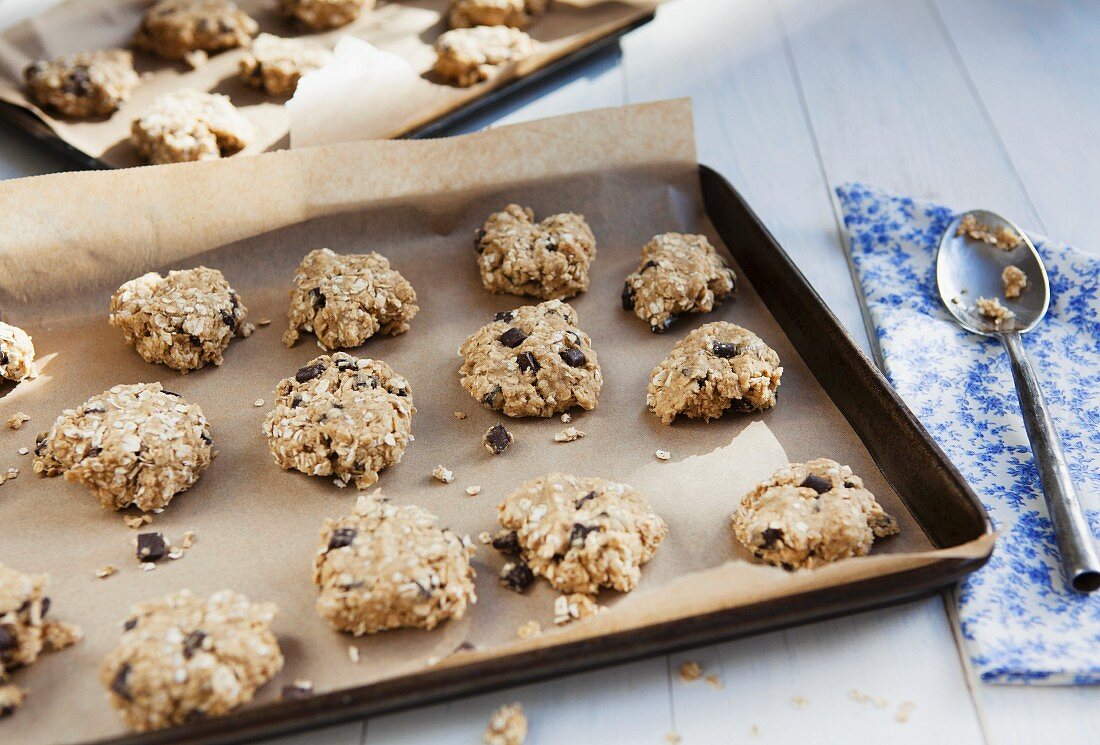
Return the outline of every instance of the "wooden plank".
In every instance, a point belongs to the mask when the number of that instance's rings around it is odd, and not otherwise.
[[[529,721],[528,743],[584,742],[599,743],[618,743],[661,742],[663,735],[671,729],[671,710],[666,661],[662,657],[473,697],[373,719],[368,722],[363,745],[417,745],[428,742],[444,745],[479,743],[490,714],[501,705],[515,701],[523,705]]]
[[[939,598],[912,605],[892,608],[737,641],[673,657],[674,682],[672,689],[677,730],[687,744],[733,742],[751,737],[753,742],[780,743],[808,741],[842,741],[851,745],[890,743],[982,743],[982,732],[967,703],[970,698],[956,658],[943,650],[943,640],[952,634]],[[705,674],[717,674],[722,684],[720,689],[704,680],[685,684],[677,674],[683,661],[697,661]]]

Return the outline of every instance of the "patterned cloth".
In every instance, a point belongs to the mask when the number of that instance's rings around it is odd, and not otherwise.
[[[1100,592],[1089,596],[1075,593],[1065,585],[1038,475],[1019,410],[1007,358],[999,341],[964,332],[941,305],[935,285],[934,258],[939,238],[955,214],[949,208],[885,194],[864,185],[852,184],[837,188],[853,260],[880,347],[887,377],[975,490],[1000,534],[990,563],[963,582],[958,593],[958,612],[972,662],[984,682],[1027,684],[1100,684]],[[1031,236],[1049,272],[1052,297],[1047,319],[1024,339],[1058,429],[1094,534],[1100,534],[1100,340],[1100,259],[1039,236]]]

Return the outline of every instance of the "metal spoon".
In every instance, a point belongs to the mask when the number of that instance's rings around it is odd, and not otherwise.
[[[962,327],[973,333],[1000,338],[1008,354],[1026,429],[1039,471],[1067,582],[1078,592],[1087,593],[1100,589],[1100,555],[1076,493],[1057,431],[1049,414],[1034,370],[1025,351],[1021,335],[1035,328],[1047,312],[1050,296],[1048,277],[1041,259],[1033,244],[1018,226],[997,214],[982,210],[975,210],[956,217],[948,226],[939,243],[936,264],[937,284],[942,301]],[[1010,250],[958,233],[959,225],[967,215],[973,216],[979,224],[1019,243]],[[1014,265],[1026,273],[1027,283],[1019,298],[1005,299],[1002,273],[1007,265]],[[1013,313],[1012,317],[998,321],[978,311],[977,302],[980,297],[997,299]]]

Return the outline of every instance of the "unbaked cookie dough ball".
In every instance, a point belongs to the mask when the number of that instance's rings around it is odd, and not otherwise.
[[[478,264],[484,287],[492,292],[531,296],[543,299],[567,299],[589,288],[589,268],[596,255],[595,239],[583,216],[572,213],[555,214],[536,223],[533,210],[512,204],[488,218],[476,237],[475,246],[479,255]]]
[[[727,411],[746,413],[775,407],[782,371],[778,354],[752,332],[729,322],[712,322],[697,328],[676,344],[668,357],[651,371],[647,395],[647,407],[666,424],[671,424],[677,415],[709,421],[721,416]]]
[[[439,529],[435,515],[413,505],[397,506],[382,498],[361,496],[352,515],[325,521],[314,565],[313,579],[321,591],[316,604],[318,613],[338,629],[358,636],[396,628],[433,628],[444,620],[462,618],[468,606],[476,602],[474,571],[469,560],[476,550],[468,536],[460,536],[449,529]]]
[[[134,38],[134,45],[168,59],[178,60],[193,52],[217,52],[246,45],[259,29],[258,24],[234,3],[227,0],[160,0],[145,12]]]
[[[123,284],[111,298],[109,322],[122,330],[126,339],[146,362],[163,364],[184,373],[200,368],[209,363],[221,366],[224,352],[234,335],[249,336],[254,328],[243,321],[248,311],[220,271],[202,266],[192,269],[169,272],[166,277],[151,272]]]
[[[538,43],[522,30],[504,26],[479,26],[471,28],[460,28],[447,31],[438,37],[435,44],[436,58],[433,70],[444,80],[460,87],[468,87],[492,77],[505,66],[519,61],[532,54],[538,47]]]
[[[105,508],[122,509],[133,505],[146,512],[165,508],[177,494],[188,489],[196,483],[215,455],[207,421],[199,405],[188,403],[177,394],[164,390],[159,382],[116,386],[88,400],[78,408],[63,411],[49,431],[38,436],[35,449],[34,471],[49,476],[63,475],[67,481],[86,484],[100,500]]]
[[[736,289],[736,275],[718,254],[705,236],[675,233],[667,233],[656,236],[644,246],[638,269],[627,277],[622,294],[622,305],[625,310],[632,311],[640,318],[648,322],[652,331],[658,333],[666,331],[678,317],[686,313],[703,313],[711,311]]]
[[[141,80],[133,68],[132,53],[121,49],[104,49],[96,51],[62,55],[49,60],[39,60],[27,67],[24,76],[32,98],[43,107],[70,117],[79,118],[109,115],[128,99]]]
[[[841,559],[865,555],[870,552],[874,539],[899,534],[899,527],[895,519],[886,513],[850,468],[827,458],[820,458],[804,463],[793,463],[781,469],[742,498],[740,508],[732,515],[732,527],[735,538],[761,561],[788,569],[813,568]]]
[[[536,416],[548,417],[576,406],[589,410],[594,409],[603,383],[600,367],[589,337],[577,327],[577,313],[571,306],[558,300],[550,300],[534,306],[526,306],[496,314],[495,319],[468,338],[459,351],[464,361],[459,371],[462,384],[475,399],[487,407],[514,417]]]
[[[109,700],[128,726],[137,731],[149,731],[223,715],[252,700],[256,691],[282,669],[284,659],[270,625],[278,609],[271,603],[252,603],[244,596],[224,589],[206,599],[197,597],[186,589],[163,598],[134,606],[125,622],[119,645],[104,659],[99,678],[108,691]]]
[[[545,12],[549,0],[451,0],[449,14],[449,22],[451,29],[481,26],[509,26],[522,29],[527,27],[535,18]]]
[[[262,32],[253,42],[249,50],[239,61],[239,78],[245,83],[270,95],[288,97],[293,95],[302,76],[322,67],[332,59],[332,52],[326,47],[307,39],[283,38]]]
[[[29,575],[0,564],[0,719],[13,713],[24,702],[25,694],[11,679],[12,671],[34,664],[42,652],[62,649],[80,640],[83,635],[78,627],[59,621],[46,620],[51,601],[45,594],[47,579],[44,575]]]
[[[282,468],[316,476],[333,477],[342,486],[352,481],[361,489],[376,484],[380,470],[398,463],[411,439],[411,422],[415,411],[409,382],[381,360],[362,359],[340,352],[316,358],[277,386],[275,406],[263,422],[263,430],[274,458]]]
[[[410,321],[419,310],[416,294],[409,282],[379,253],[341,255],[325,248],[308,253],[296,271],[288,315],[289,328],[282,339],[289,347],[295,344],[302,330],[313,333],[323,348],[329,349],[357,347],[376,334],[397,335],[408,331]]]
[[[312,30],[319,31],[343,26],[357,19],[364,11],[369,11],[375,7],[377,0],[280,0],[280,10],[283,15],[300,23]]]
[[[515,561],[506,567],[502,579],[513,589],[522,591],[534,576],[543,576],[559,592],[594,595],[603,587],[625,592],[635,589],[640,579],[641,566],[652,559],[668,532],[667,526],[642,496],[630,486],[598,478],[552,473],[523,484],[499,505],[499,520],[502,530],[492,544],[501,551],[516,553]]]
[[[0,378],[18,382],[34,376],[35,372],[35,350],[30,336],[21,328],[0,322]]]
[[[256,132],[251,122],[234,107],[228,96],[189,89],[181,89],[161,95],[131,126],[131,142],[142,157],[152,164],[160,164],[211,160],[232,155],[244,149]]]

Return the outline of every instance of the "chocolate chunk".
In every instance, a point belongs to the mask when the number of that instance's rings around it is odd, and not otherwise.
[[[485,404],[491,407],[495,406],[495,402],[497,398],[503,392],[499,386],[494,386],[482,399]]]
[[[564,360],[566,364],[572,367],[582,367],[586,362],[586,357],[580,349],[574,348],[568,348],[560,352],[560,356]]]
[[[636,295],[634,289],[628,281],[624,285],[621,295],[622,308],[627,311],[632,311],[635,307],[635,299]]]
[[[318,377],[326,370],[322,364],[315,364],[302,367],[295,373],[295,380],[299,383],[304,383]]]
[[[766,528],[761,535],[765,546],[770,548],[781,541],[784,535],[782,530],[771,528]]]
[[[508,448],[513,441],[513,436],[506,429],[503,424],[499,423],[489,429],[484,436],[483,441],[487,450],[494,455],[500,455]]]
[[[312,684],[306,681],[303,681],[292,684],[283,686],[279,695],[279,701],[292,701],[307,698],[313,695],[313,688]]]
[[[733,358],[739,353],[738,346],[734,343],[729,343],[713,341],[711,347],[712,353],[717,357],[727,359]]]
[[[663,333],[669,329],[673,323],[677,320],[677,316],[674,314],[661,323],[656,325],[651,325],[651,331],[654,333]]]
[[[36,456],[42,456],[44,453],[48,433],[42,431],[36,438],[34,452]]]
[[[228,311],[222,310],[220,313],[220,317],[223,323],[232,330],[236,332],[237,326],[237,322],[233,314]]]
[[[501,321],[506,323],[512,321],[515,316],[514,311],[504,311],[494,314],[494,321]]]
[[[575,504],[575,509],[580,509],[585,502],[595,498],[597,495],[595,491],[592,491],[580,498]]]
[[[657,267],[658,265],[654,260],[648,260],[639,270],[639,274],[643,273],[648,269]]]
[[[342,371],[346,371],[354,369],[357,369],[357,363],[353,360],[347,357],[339,357],[335,363],[338,370]]]
[[[3,706],[0,706],[0,719],[2,719],[13,714],[16,710],[15,706],[11,705],[7,705]]]
[[[189,633],[184,639],[182,645],[183,653],[185,658],[191,658],[197,651],[201,650],[204,641],[206,637],[206,633],[200,630],[196,630]]]
[[[520,548],[518,541],[518,534],[514,531],[500,534],[492,539],[491,544],[493,548],[502,553],[509,554],[519,554]]]
[[[843,483],[843,485],[847,488],[857,488],[855,483],[851,481],[847,480],[846,479]]]
[[[587,535],[591,532],[599,530],[598,526],[586,526],[576,522],[573,526],[570,538],[571,545],[583,546]]]
[[[136,555],[139,561],[144,562],[156,562],[163,558],[167,552],[167,545],[162,533],[158,532],[140,533],[137,538],[137,544]]]
[[[833,489],[831,481],[815,474],[809,474],[806,478],[800,485],[802,487],[808,487],[813,489],[819,494],[823,494]]]
[[[528,336],[518,328],[510,327],[498,338],[501,343],[510,348],[515,348],[521,344]]]
[[[538,372],[540,368],[539,363],[531,352],[524,352],[517,356],[517,363],[521,372],[530,372],[533,374]]]
[[[333,532],[328,545],[328,550],[332,550],[348,546],[351,546],[357,534],[356,530],[352,528],[336,528]]]
[[[162,389],[162,393],[172,396],[176,397],[180,397],[180,394],[177,393],[166,389]]]
[[[328,300],[319,288],[312,288],[308,293],[311,299],[312,308],[317,309],[324,308]]]
[[[518,593],[524,592],[534,581],[534,575],[532,571],[526,564],[520,563],[516,563],[513,565],[506,564],[500,576],[500,580],[504,586]]]
[[[212,445],[213,441],[211,437],[203,430],[200,434],[200,438],[204,443],[208,445]]]
[[[14,633],[8,627],[0,626],[0,655],[9,650],[14,649],[17,645],[17,641]]]
[[[739,399],[733,399],[729,405],[728,410],[734,413],[749,413],[755,411],[757,407],[753,402],[744,398]]]
[[[123,664],[118,670],[112,679],[110,685],[110,689],[117,695],[127,701],[132,700],[130,691],[128,685],[128,679],[131,669],[130,664]]]
[[[485,248],[481,245],[487,232],[482,228],[478,228],[475,232],[474,246],[478,254],[482,254]]]
[[[40,618],[45,618],[50,610],[51,605],[51,601],[49,597],[44,597],[40,603],[40,607],[39,614]]]
[[[136,627],[138,623],[138,618],[130,618],[125,621],[123,625],[124,631],[129,631]]]
[[[91,91],[91,80],[87,66],[78,66],[67,77],[63,85],[63,92],[78,96],[85,96]]]

